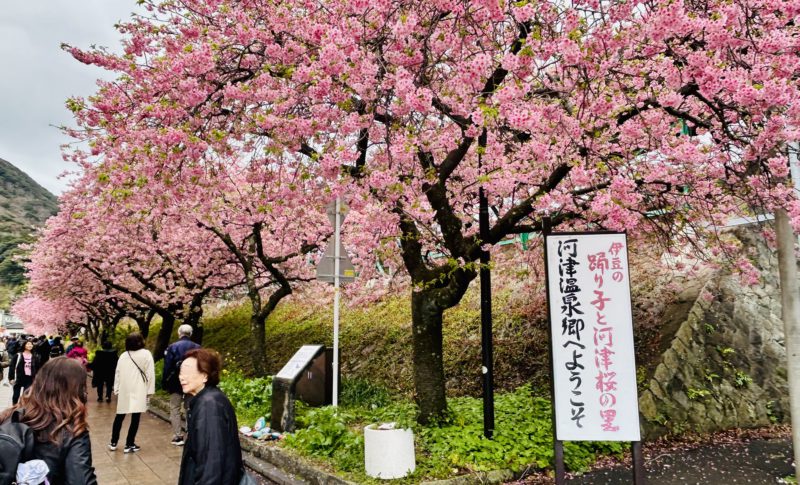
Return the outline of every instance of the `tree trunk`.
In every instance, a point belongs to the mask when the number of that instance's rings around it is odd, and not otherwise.
[[[157,361],[164,357],[164,353],[170,342],[170,341],[175,323],[175,316],[170,312],[159,313],[162,318],[162,325],[158,335],[153,353],[154,360]]]
[[[193,331],[191,339],[199,345],[202,345],[204,334],[204,328],[202,322],[198,321],[193,327]]]
[[[87,340],[91,342],[96,342],[96,331],[95,329],[97,325],[97,320],[91,317],[87,322],[86,328],[86,332]]]
[[[413,354],[413,370],[416,393],[416,400],[420,413],[418,419],[420,424],[427,424],[434,420],[444,417],[447,407],[445,392],[445,382],[443,362],[443,344],[442,317],[444,309],[440,308],[435,302],[435,298],[429,292],[421,291],[414,291],[411,298],[412,312]]]
[[[775,223],[778,246],[779,272],[781,291],[782,316],[784,325],[786,354],[787,358],[787,378],[789,388],[795,470],[795,477],[800,479],[800,318],[798,302],[797,261],[795,254],[795,238],[787,212],[783,209],[776,209],[775,214]]]
[[[266,343],[265,318],[262,314],[260,306],[257,309],[254,303],[250,320],[251,336],[251,359],[255,376],[260,377],[265,376],[267,371],[266,356]]]
[[[189,307],[186,318],[181,323],[190,325],[193,330],[191,338],[195,343],[202,345],[203,333],[204,333],[201,321],[203,314],[203,310],[202,305],[198,306],[193,305]]]
[[[416,400],[420,411],[418,422],[423,425],[443,419],[447,413],[446,390],[443,360],[443,312],[459,303],[470,283],[476,276],[475,272],[462,268],[447,274],[446,285],[430,288],[430,281],[421,285],[425,289],[412,292],[412,316],[414,379],[416,391]]]
[[[152,311],[145,314],[141,314],[137,315],[134,319],[136,321],[139,331],[145,340],[148,338],[150,327],[151,322],[153,315]]]

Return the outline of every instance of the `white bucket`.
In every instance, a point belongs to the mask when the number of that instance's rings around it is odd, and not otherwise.
[[[402,478],[415,470],[415,457],[413,433],[411,429],[386,429],[378,429],[377,425],[373,424],[364,427],[365,463],[366,474],[374,478],[389,479]],[[383,424],[383,428],[390,427]]]

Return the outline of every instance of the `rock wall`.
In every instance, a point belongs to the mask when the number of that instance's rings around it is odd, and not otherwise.
[[[687,286],[672,310],[667,312],[674,322],[667,322],[666,350],[651,368],[644,386],[640,386],[640,411],[646,440],[669,433],[680,433],[688,431],[707,432],[734,427],[753,427],[788,421],[788,393],[776,254],[754,230],[739,229],[735,233],[761,272],[762,280],[758,286],[747,286],[741,282],[739,276],[725,271],[715,272],[703,280]]]

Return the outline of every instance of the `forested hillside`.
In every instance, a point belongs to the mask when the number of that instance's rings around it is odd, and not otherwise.
[[[6,308],[23,283],[24,271],[20,261],[15,258],[21,254],[20,244],[32,242],[36,227],[41,226],[49,217],[57,212],[57,198],[22,171],[9,162],[0,158],[0,308]]]

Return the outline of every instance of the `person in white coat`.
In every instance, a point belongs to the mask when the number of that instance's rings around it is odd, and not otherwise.
[[[141,414],[147,411],[148,399],[155,391],[155,381],[154,362],[151,353],[146,349],[143,337],[138,333],[132,333],[126,338],[125,345],[126,350],[119,358],[115,373],[114,388],[114,393],[117,397],[117,405],[116,416],[113,424],[111,441],[108,447],[112,451],[116,450],[123,422],[126,414],[131,414],[131,419],[124,449],[124,453],[139,451],[140,447],[135,444],[135,440]]]

